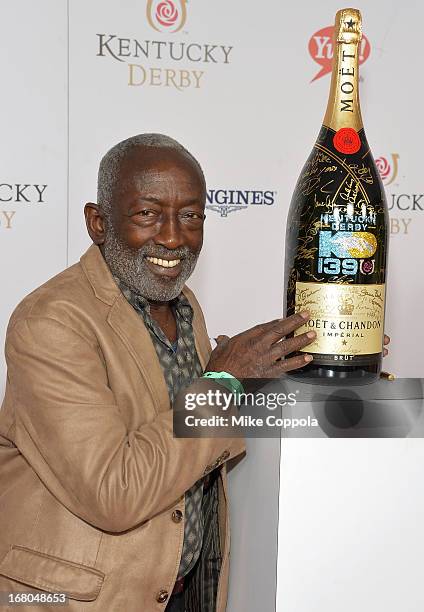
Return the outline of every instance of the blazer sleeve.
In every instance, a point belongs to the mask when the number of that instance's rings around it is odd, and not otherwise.
[[[45,317],[29,317],[18,321],[8,333],[6,344],[6,357],[8,368],[8,383],[15,409],[15,445],[46,486],[59,501],[72,512],[94,526],[106,531],[121,532],[140,524],[173,504],[212,466],[216,467],[223,458],[230,459],[244,450],[243,440],[223,438],[173,438],[172,410],[160,413],[154,421],[136,430],[128,431],[113,393],[108,384],[106,369],[99,349],[75,330],[54,319]]]

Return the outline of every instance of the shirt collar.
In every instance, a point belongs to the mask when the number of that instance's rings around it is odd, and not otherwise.
[[[150,305],[147,299],[132,290],[115,275],[113,277],[116,283],[127,300],[134,308],[140,312],[147,312],[150,316]],[[178,296],[169,302],[171,306],[176,310],[187,323],[192,324],[193,316],[193,309],[185,295],[181,292]]]

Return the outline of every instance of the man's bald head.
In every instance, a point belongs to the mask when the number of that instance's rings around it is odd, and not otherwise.
[[[135,156],[142,162],[144,148],[148,158],[155,148],[158,153],[162,150],[179,154],[194,165],[202,179],[205,183],[204,175],[201,166],[194,156],[177,141],[170,137],[162,134],[152,133],[147,133],[134,136],[120,142],[111,148],[103,157],[99,166],[97,192],[97,203],[103,212],[108,216],[110,215],[112,208],[114,189],[119,182],[121,169],[125,163]]]

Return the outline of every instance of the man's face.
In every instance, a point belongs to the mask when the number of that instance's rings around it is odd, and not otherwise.
[[[203,219],[206,194],[204,180],[194,162],[183,153],[168,149],[145,148],[137,149],[121,166],[113,197],[112,214],[108,221],[104,244],[104,256],[113,274],[122,280],[129,288],[150,301],[167,302],[179,295],[184,284],[193,271],[203,243]]]

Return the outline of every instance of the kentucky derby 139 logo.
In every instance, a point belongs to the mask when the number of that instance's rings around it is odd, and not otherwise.
[[[376,159],[375,162],[381,178],[384,185],[387,186],[394,182],[397,176],[398,172],[398,165],[399,155],[396,153],[391,153],[391,163],[387,158],[382,156]]]
[[[147,0],[147,5],[146,9],[147,13],[147,19],[150,25],[159,32],[165,32],[172,33],[180,31],[185,23],[187,14],[186,7],[186,0]]]
[[[308,46],[309,53],[312,58],[321,68],[311,81],[312,82],[331,72],[332,68],[332,61],[334,50],[333,38],[334,30],[334,26],[329,26],[319,30],[312,35],[309,41]],[[360,43],[359,52],[359,64],[364,63],[369,57],[371,49],[370,42],[364,34]]]

